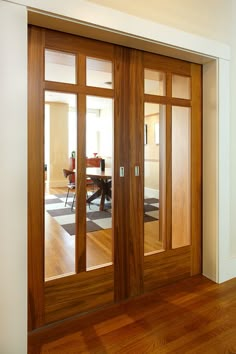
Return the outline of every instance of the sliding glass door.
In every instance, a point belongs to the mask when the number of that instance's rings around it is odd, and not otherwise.
[[[163,285],[200,272],[201,268],[201,90],[201,67],[193,64],[152,54],[36,27],[29,27],[29,92],[28,145],[29,167],[28,171],[29,209],[28,220],[29,270],[29,331],[77,314],[83,314],[141,294]]]

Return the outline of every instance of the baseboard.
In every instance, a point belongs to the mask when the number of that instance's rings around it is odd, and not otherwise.
[[[145,187],[144,190],[145,199],[146,198],[155,198],[159,199],[159,190],[155,189],[153,189]]]

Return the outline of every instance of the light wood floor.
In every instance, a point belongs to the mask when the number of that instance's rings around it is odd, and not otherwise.
[[[29,339],[29,354],[76,354],[83,353],[110,354],[114,353],[129,354],[163,353],[182,354],[186,353],[193,354],[231,354],[236,353],[236,279],[220,284],[216,284],[202,276],[196,276],[157,290],[152,293],[130,300],[124,304],[114,305],[110,310],[104,310],[70,321],[66,321],[60,324],[32,334]]]
[[[69,273],[73,273],[75,268],[75,238],[71,236],[45,211],[45,279],[48,279]],[[87,269],[111,262],[112,262],[112,229],[105,229],[103,230],[87,233],[87,238],[86,242],[87,246]],[[144,254],[162,250],[162,244],[158,241],[159,235],[159,221],[146,222],[144,226]],[[66,192],[66,190],[59,188],[50,190],[50,194],[61,194]]]

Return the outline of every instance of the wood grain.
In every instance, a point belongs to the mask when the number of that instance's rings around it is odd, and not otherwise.
[[[76,158],[77,156],[76,173],[76,234],[76,272],[82,272],[86,270],[86,171],[86,107],[86,95],[79,95],[78,98],[77,128],[77,151]]]
[[[166,96],[144,95],[144,102],[166,104],[166,122],[159,128],[162,129],[161,139],[162,145],[160,151],[160,239],[163,240],[164,247],[167,252],[150,256],[154,264],[158,265],[158,260],[166,254],[167,260],[169,252],[172,248],[172,177],[174,172],[172,164],[172,106],[185,107],[191,107],[192,114],[191,119],[191,145],[188,152],[191,156],[191,206],[189,212],[189,219],[191,231],[191,241],[192,246],[187,248],[189,253],[188,258],[188,262],[184,262],[185,266],[189,266],[188,271],[183,273],[177,266],[175,270],[177,275],[177,271],[180,270],[180,278],[185,274],[199,274],[201,271],[201,194],[202,187],[201,182],[201,91],[201,66],[185,62],[171,58],[167,58],[149,53],[143,53],[144,68],[164,72],[166,75]],[[191,99],[180,99],[172,97],[172,74],[176,74],[191,77],[191,91],[192,95]],[[145,257],[144,268],[148,267],[147,261],[148,257]],[[172,271],[170,270],[170,278],[173,276]],[[175,257],[179,257],[178,251]],[[181,199],[178,204],[181,205]],[[156,273],[159,272],[157,267]],[[155,272],[153,271],[153,277]]]
[[[87,311],[92,311],[98,307],[110,305],[114,301],[119,302],[132,296],[136,296],[160,286],[200,272],[201,267],[201,97],[200,66],[186,62],[153,54],[54,31],[32,27],[29,33],[29,160],[29,246],[29,330]],[[78,112],[77,139],[76,240],[74,259],[70,265],[71,269],[78,273],[44,283],[44,216],[43,209],[44,187],[44,149],[43,145],[44,131],[44,89],[77,94]],[[86,205],[85,201],[86,191],[85,177],[86,157],[85,141],[86,123],[86,95],[114,98],[114,150],[112,188],[112,229],[101,237],[99,257],[115,263],[104,268],[95,269],[85,272],[88,261],[88,242],[94,253],[95,238],[86,236]],[[191,107],[195,121],[192,127],[192,135],[196,133],[192,141],[191,196],[193,202],[191,207],[193,238],[192,246],[171,250],[171,172],[171,109],[173,105],[187,107]],[[165,250],[161,252],[161,247],[157,244],[157,253],[144,257],[144,250],[151,253],[152,243],[146,239],[144,249],[143,194],[143,171],[144,159],[143,152],[144,102],[166,104],[166,122],[161,125],[162,140],[161,163],[161,225],[160,229],[163,234]],[[73,85],[53,82],[44,82],[44,47],[76,54],[77,60],[77,84]],[[86,57],[94,57],[112,61],[114,73],[114,90],[86,86]],[[166,72],[167,77],[166,96],[143,95],[143,75],[144,68]],[[171,98],[171,73],[192,77],[192,98],[188,100]],[[108,242],[113,242],[113,260],[105,249]],[[134,166],[140,166],[140,176],[134,176]],[[120,166],[125,167],[125,177],[119,177]],[[74,253],[73,246],[68,252],[70,258]]]
[[[171,250],[148,256],[144,257],[144,276],[145,292],[154,290],[159,287],[169,284],[181,279],[186,278],[190,276],[191,257],[190,252],[190,246],[186,246],[175,250]]]
[[[113,215],[114,245],[114,281],[115,301],[120,301],[128,297],[128,281],[130,276],[130,272],[128,259],[129,251],[129,245],[128,241],[130,212],[129,206],[129,143],[129,104],[128,97],[126,93],[129,88],[129,81],[125,81],[123,78],[129,76],[129,49],[116,46],[115,51],[114,74],[115,83],[114,114],[114,162],[113,160],[114,172],[113,179],[115,188],[112,188],[113,202]],[[120,167],[124,167],[124,177],[120,177]]]
[[[61,51],[65,51],[69,53],[86,53],[87,56],[95,57],[107,60],[112,60],[114,56],[114,45],[107,43],[91,39],[69,34],[51,30],[46,30],[45,44],[48,49],[52,49]]]
[[[166,73],[168,72],[172,72],[176,74],[190,76],[191,72],[191,63],[185,61],[159,55],[146,52],[144,52],[144,58],[145,68],[156,70]]]
[[[236,353],[236,321],[236,279],[220,284],[216,284],[201,276],[195,276],[157,290],[152,293],[133,299],[121,304],[112,306],[110,310],[105,309],[92,314],[61,323],[53,326],[49,326],[43,330],[32,333],[29,337],[29,354],[88,353],[184,353],[192,354],[211,353]]]
[[[143,168],[144,154],[144,135],[143,131],[144,127],[144,111],[143,88],[144,77],[143,62],[143,53],[137,50],[130,49],[129,78],[130,85],[129,96],[129,152],[130,156],[129,167],[130,171],[129,186],[129,191],[130,195],[128,207],[131,212],[129,222],[129,233],[127,236],[129,240],[129,266],[130,270],[129,289],[129,296],[136,296],[142,294],[144,286],[143,281],[143,266],[144,244],[144,172]],[[139,176],[135,176],[135,166],[139,166]]]
[[[93,96],[112,98],[114,95],[114,90],[110,89],[93,87],[84,86],[77,84],[69,84],[57,82],[53,82],[45,81],[44,86],[45,90],[53,90],[53,91],[69,93],[74,92],[81,94],[87,94]],[[79,77],[81,78],[81,74]]]
[[[44,214],[43,210],[44,204],[44,172],[43,168],[44,162],[43,136],[44,128],[44,122],[42,118],[44,113],[43,81],[44,77],[43,66],[43,56],[44,31],[33,28],[29,28],[28,69],[28,160],[28,308],[28,323],[29,331],[42,325],[44,321],[43,311],[44,307],[44,296],[43,298],[44,280]]]
[[[201,66],[195,64],[191,64],[192,84],[191,90],[192,92],[192,114],[191,137],[191,147],[192,151],[191,162],[191,183],[192,187],[191,194],[191,219],[192,241],[192,247],[191,258],[192,256],[191,274],[194,275],[201,273],[202,269],[202,70]]]
[[[46,281],[53,277],[57,276],[61,276],[68,273],[75,273],[75,238],[68,235],[68,233],[61,227],[57,221],[46,212],[45,213],[45,279]]]
[[[165,242],[167,251],[171,249],[172,241],[172,123],[171,125],[172,110],[171,105],[167,105],[166,110],[166,136],[165,134],[166,142],[166,159],[165,163],[166,171],[166,210],[165,208],[166,216],[166,238]]]
[[[187,107],[182,107],[172,106],[172,117],[171,121],[172,125],[172,175],[171,177],[172,189],[172,248],[176,248],[192,244],[191,243],[191,188],[194,188],[191,184],[191,157],[193,153],[191,146],[191,123],[192,119],[191,110]]]
[[[192,103],[190,99],[172,98],[173,97],[161,96],[145,94],[144,96],[145,102],[155,103],[164,104],[170,104],[180,106],[188,106],[190,107]]]
[[[45,227],[46,231],[45,236],[45,279],[47,282],[51,278],[57,278],[71,273],[75,273],[75,238],[69,235],[59,224],[55,219],[46,212],[45,215]],[[103,264],[112,263],[112,229],[102,229],[104,230],[95,231],[86,233],[86,269],[88,270]],[[146,254],[162,250],[162,244],[158,240],[157,230],[158,230],[159,221],[151,221],[144,224],[145,231],[144,244],[144,250]],[[55,189],[50,189],[51,194],[62,194],[66,193],[66,189],[60,188]]]
[[[29,133],[28,137],[29,147],[29,156],[28,160],[29,170],[28,174],[29,178],[29,227],[28,247],[29,251],[29,330],[37,328],[53,319],[64,318],[65,314],[71,315],[74,307],[74,314],[82,310],[79,304],[84,303],[86,308],[92,308],[96,302],[98,307],[114,298],[112,289],[114,280],[111,274],[111,267],[108,267],[109,279],[105,279],[104,270],[92,270],[85,272],[87,264],[86,229],[86,180],[85,176],[86,158],[85,148],[86,108],[86,95],[90,94],[98,96],[113,97],[114,90],[86,87],[85,78],[85,66],[86,56],[93,56],[107,60],[113,60],[113,45],[98,42],[43,29],[31,26],[29,32]],[[44,283],[44,171],[44,89],[59,92],[69,92],[77,95],[77,137],[76,186],[76,229],[75,244],[71,244],[68,249],[58,249],[64,238],[63,232],[58,232],[57,249],[57,255],[55,255],[56,250],[50,250],[50,255],[53,255],[51,262],[46,261],[47,269],[46,276],[54,271],[59,263],[57,273],[66,273],[81,272],[81,277],[75,274],[70,276],[52,280],[53,288],[49,285],[51,281]],[[74,85],[44,81],[44,47],[76,54],[77,76],[78,83]],[[78,307],[67,304],[62,306],[61,313],[53,314],[52,308],[58,303],[49,293],[55,289],[56,285],[60,286],[60,291],[66,301],[73,292],[74,302],[77,294]],[[91,290],[85,277],[99,285],[91,294],[97,295],[97,300],[90,301],[87,293],[82,294],[70,289],[79,288],[80,284],[74,285],[82,277],[81,284]],[[64,282],[65,286],[64,291],[60,285]],[[111,261],[111,254],[105,259]],[[57,260],[62,256],[62,262]]]
[[[102,268],[65,277],[49,281],[45,285],[45,323],[53,322],[64,319],[79,313],[84,313],[90,310],[113,303],[114,294],[113,293],[113,266]]]
[[[159,224],[160,224],[159,220],[155,220],[157,221],[153,221],[145,222],[144,225],[144,253],[145,255],[150,254],[154,252],[158,252],[162,250],[163,251],[164,250],[162,242],[159,237],[159,232],[160,228]]]

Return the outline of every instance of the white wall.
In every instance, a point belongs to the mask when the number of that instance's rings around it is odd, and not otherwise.
[[[204,36],[209,38],[228,43],[230,34],[231,26],[229,19],[231,14],[231,0],[179,0],[171,0],[167,1],[159,0],[149,0],[145,2],[142,0],[135,0],[135,7],[133,1],[121,0],[88,0],[89,2],[111,7],[112,8],[138,17],[143,18],[188,32]]]
[[[236,23],[235,19],[236,13],[236,1],[232,1],[232,22],[231,45],[232,50],[231,71],[230,75],[231,81],[231,125],[230,129],[231,133],[231,157],[230,161],[231,165],[231,236],[232,234],[230,247],[231,253],[234,258],[236,257],[236,141],[235,137],[236,129],[236,101],[235,103],[236,91],[236,42],[235,40],[236,36]]]
[[[1,50],[0,61],[0,106],[1,176],[0,191],[1,199],[0,244],[0,277],[1,281],[0,300],[0,354],[26,354],[26,312],[27,308],[26,283],[27,270],[26,265],[26,248],[27,232],[26,218],[27,212],[27,192],[26,188],[27,176],[26,156],[27,152],[27,127],[26,123],[27,111],[27,13],[24,7],[0,1],[0,46]]]

